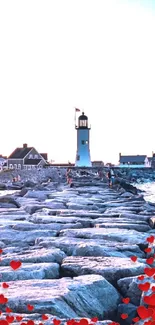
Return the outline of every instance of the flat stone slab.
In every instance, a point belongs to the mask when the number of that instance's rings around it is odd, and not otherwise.
[[[39,238],[36,242],[39,246],[44,247],[50,248],[51,247],[56,247],[63,251],[68,255],[79,256],[107,256],[126,257],[134,255],[141,257],[145,257],[145,255],[140,249],[137,245],[133,244],[124,243],[115,241],[111,241],[98,239],[96,240],[90,239],[86,239],[67,237],[58,237],[54,238],[50,237],[52,238]]]
[[[142,263],[136,262],[137,263],[130,261],[132,260],[128,258],[112,257],[77,257],[71,256],[65,258],[62,263],[61,268],[63,272],[64,276],[77,276],[85,274],[99,274],[103,276],[109,282],[114,284],[118,280],[121,278],[138,275],[144,273],[144,269],[147,265]]]
[[[56,280],[30,280],[10,282],[7,291],[7,297],[9,300],[9,306],[14,312],[23,313],[28,313],[27,306],[29,304],[35,307],[31,313],[50,314],[57,316],[59,318],[68,318],[85,317],[89,318],[96,317],[100,319],[111,319],[109,316],[115,312],[120,301],[120,296],[115,288],[101,276],[92,274],[94,275],[86,275],[77,277],[72,279],[70,278],[64,278]]]
[[[23,263],[20,268],[15,271],[14,272],[10,266],[5,266],[7,267],[0,266],[0,274],[1,274],[0,278],[0,282],[4,282],[21,280],[36,279],[55,279],[59,278],[59,268],[60,268],[59,264],[55,263],[41,263],[29,264]]]
[[[35,230],[27,232],[28,231],[19,231],[11,229],[7,229],[5,230],[1,230],[0,235],[1,240],[5,242],[3,243],[11,244],[15,243],[19,244],[20,242],[25,244],[30,243],[34,243],[37,237],[39,237],[44,236],[45,238],[48,237],[52,237],[57,235],[58,233],[58,231],[54,230]]]
[[[69,229],[60,231],[60,236],[74,237],[78,238],[101,239],[105,239],[111,241],[116,241],[125,243],[138,244],[144,244],[144,242],[148,236],[148,234],[146,233],[140,233],[134,230],[121,229],[115,228],[106,229],[102,228],[89,228],[85,229],[78,229],[80,230],[74,229]]]
[[[41,249],[31,249],[26,251],[26,250],[22,253],[19,251],[18,253],[4,254],[3,255],[2,261],[0,262],[0,266],[8,266],[12,260],[19,260],[24,263],[45,263],[47,262],[50,263],[52,262],[59,263],[59,265],[66,256],[66,255],[64,252],[57,248],[52,248],[48,249],[44,248],[39,248]]]

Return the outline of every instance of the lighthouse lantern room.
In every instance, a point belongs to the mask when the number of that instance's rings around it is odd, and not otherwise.
[[[75,166],[80,167],[91,167],[92,165],[90,156],[89,139],[89,135],[90,127],[88,127],[88,118],[83,111],[82,115],[79,116],[78,121],[78,126],[75,127],[77,131],[77,149]]]

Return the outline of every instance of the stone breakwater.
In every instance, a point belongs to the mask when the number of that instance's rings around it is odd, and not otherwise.
[[[98,317],[100,323],[108,325],[113,321],[126,325],[131,324],[133,318],[137,317],[137,307],[143,304],[142,297],[142,292],[138,287],[139,282],[143,284],[146,280],[141,281],[137,278],[144,274],[144,269],[149,266],[146,262],[146,255],[144,249],[148,247],[147,238],[155,234],[155,230],[150,227],[149,221],[151,217],[155,215],[155,206],[146,202],[141,194],[135,195],[122,189],[109,188],[106,179],[102,181],[95,176],[79,178],[75,176],[73,181],[75,186],[71,188],[63,181],[40,182],[31,188],[31,184],[13,195],[0,198],[0,247],[3,251],[0,263],[0,280],[1,284],[5,282],[9,284],[8,289],[1,288],[0,294],[4,294],[9,299],[7,304],[13,311],[14,315],[23,317],[23,322],[30,319],[42,323],[42,315],[46,315],[48,319],[45,324],[50,324],[53,318],[64,319],[73,319]],[[13,260],[22,262],[21,267],[14,272],[9,265]],[[124,304],[121,300],[126,297],[130,298],[130,304]],[[128,314],[128,318],[122,321],[121,314]],[[1,310],[5,313],[6,304],[2,304]],[[132,261],[133,255],[138,258],[136,262]],[[153,283],[154,279],[149,277],[149,282]],[[153,251],[147,257],[152,257]],[[150,265],[155,268],[155,263]],[[34,308],[28,308],[29,304]]]

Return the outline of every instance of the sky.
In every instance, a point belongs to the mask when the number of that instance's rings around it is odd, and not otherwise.
[[[155,0],[42,0],[1,0],[0,5],[0,127],[1,134],[0,153],[8,156],[16,147],[20,147],[25,143],[36,148],[40,152],[48,152],[49,159],[58,162],[75,162],[77,138],[74,122],[74,107],[77,107],[87,115],[91,125],[90,136],[90,147],[91,159],[117,163],[119,158],[119,153],[126,155],[143,154],[150,156],[155,149],[155,121],[155,37]]]

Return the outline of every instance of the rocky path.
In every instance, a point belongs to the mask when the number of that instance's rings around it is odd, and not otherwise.
[[[155,263],[149,265],[145,259],[152,256],[153,252],[145,254],[144,250],[149,246],[147,238],[155,235],[155,230],[150,227],[149,222],[150,218],[155,215],[155,207],[145,202],[142,195],[134,195],[125,191],[108,188],[107,183],[96,179],[83,178],[74,180],[75,187],[71,188],[65,184],[55,186],[53,182],[43,185],[40,190],[31,188],[23,194],[17,193],[11,201],[0,202],[0,247],[3,251],[1,255],[0,268],[0,279],[1,285],[0,302],[3,295],[9,299],[7,303],[1,303],[2,319],[5,315],[7,305],[13,310],[13,315],[23,317],[23,322],[29,319],[51,324],[52,318],[65,319],[91,318],[97,317],[103,324],[107,325],[114,321],[126,325],[131,324],[133,318],[137,317],[137,308],[140,304],[142,291],[138,287],[139,283],[145,283],[146,279],[140,281],[138,277],[144,275],[144,268],[155,267]],[[14,271],[9,264],[13,261],[21,261],[21,266]],[[131,299],[129,304],[123,304],[122,299],[127,297]],[[155,281],[153,277],[148,279],[152,286]],[[129,314],[126,319],[122,320],[121,314]],[[2,283],[7,283],[9,288],[3,288]]]

